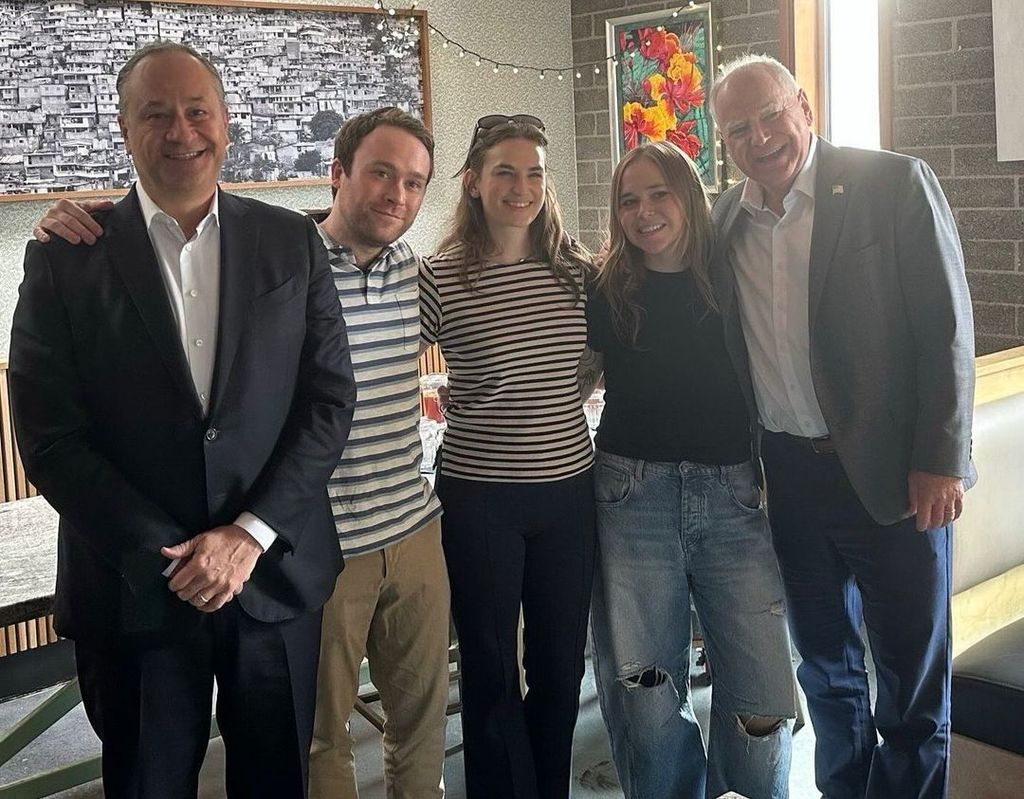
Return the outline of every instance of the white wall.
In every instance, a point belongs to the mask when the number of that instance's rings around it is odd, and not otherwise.
[[[1021,113],[1021,107],[1024,102],[1024,87],[1021,82],[1021,68],[1024,64],[1024,17],[1019,6],[1019,0],[993,0],[992,8],[997,157],[999,161],[1015,161],[1024,159],[1024,117]]]
[[[574,233],[577,228],[576,178],[572,81],[540,80],[535,73],[494,75],[488,67],[476,67],[470,58],[459,59],[455,48],[442,49],[442,40],[434,34],[430,44],[430,84],[434,135],[437,143],[435,176],[418,219],[408,238],[422,252],[429,252],[438,240],[458,196],[458,182],[449,178],[462,164],[476,118],[488,113],[531,113],[543,118],[551,144],[548,156],[550,170],[558,188],[567,227]],[[497,0],[421,0],[417,6],[428,11],[428,20],[453,39],[496,60],[559,65],[571,62],[570,0],[518,0],[514,3]],[[44,212],[47,202],[0,203],[0,354],[8,351],[10,325],[21,277],[24,246],[34,221]],[[245,192],[255,198],[293,208],[316,208],[330,205],[330,187],[264,189]],[[345,0],[344,5],[373,7],[373,0]],[[305,0],[311,3],[340,6],[340,0]],[[408,7],[409,2],[397,2],[396,7]]]

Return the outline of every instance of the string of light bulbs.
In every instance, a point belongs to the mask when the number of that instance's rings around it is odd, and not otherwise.
[[[542,66],[504,61],[493,59],[450,37],[436,26],[428,21],[429,30],[441,38],[443,49],[457,49],[459,59],[470,58],[478,68],[487,66],[496,74],[505,71],[514,74],[536,72],[540,80],[545,80],[549,75],[562,82],[569,74],[578,80],[583,78],[584,73],[601,74],[602,70],[614,69],[619,66],[619,59],[612,55],[595,61],[576,63],[569,65],[548,65]],[[383,31],[392,38],[400,39],[406,36],[400,31],[388,30],[394,26],[390,22],[399,13],[395,7],[385,5],[384,0],[375,0],[375,8],[385,16],[377,26],[378,30]],[[695,0],[690,0],[669,13],[666,9],[666,22],[679,16],[682,12],[695,6]],[[404,11],[414,11],[418,4],[417,0],[412,0],[411,5]],[[719,44],[715,49],[719,52],[723,49]],[[655,26],[659,30],[663,30],[663,25]]]

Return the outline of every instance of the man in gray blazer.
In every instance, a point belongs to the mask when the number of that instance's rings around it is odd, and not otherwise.
[[[961,513],[963,492],[977,479],[970,457],[975,351],[971,307],[955,223],[934,174],[922,161],[893,153],[836,148],[811,132],[812,114],[806,95],[783,65],[765,56],[747,56],[723,68],[711,94],[712,109],[729,152],[747,179],[723,194],[714,211],[720,246],[713,277],[726,330],[727,345],[759,427],[774,543],[786,587],[792,633],[803,660],[798,670],[816,733],[816,781],[827,799],[945,797],[948,771],[950,654],[949,619],[951,522]],[[861,625],[865,625],[878,677],[878,700],[872,714],[865,670]]]

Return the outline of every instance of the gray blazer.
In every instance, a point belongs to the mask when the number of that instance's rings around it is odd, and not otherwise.
[[[974,343],[972,310],[957,231],[952,214],[934,174],[922,160],[892,153],[838,148],[819,138],[809,281],[810,360],[814,390],[841,462],[861,502],[879,524],[890,524],[909,516],[907,476],[910,469],[962,477],[969,488],[978,478],[970,457],[974,386]],[[723,194],[712,212],[718,237],[712,279],[725,326],[726,344],[755,421],[756,409],[735,286],[731,241],[749,217],[739,204],[743,182]]]

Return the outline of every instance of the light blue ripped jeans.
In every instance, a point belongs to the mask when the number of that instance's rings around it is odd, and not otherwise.
[[[751,464],[726,466],[649,462],[598,452],[595,466],[598,554],[592,609],[595,669],[601,706],[621,784],[627,799],[706,799],[732,790],[752,799],[783,799],[787,796],[792,734],[786,721],[765,735],[749,735],[739,717],[794,718],[796,702],[782,585]],[[712,674],[712,708],[707,753],[689,699],[691,596],[700,619]]]

